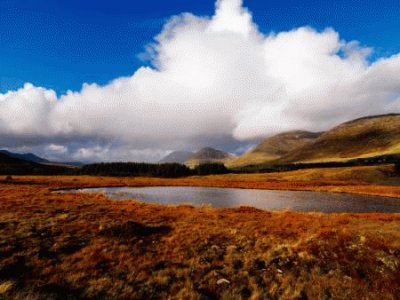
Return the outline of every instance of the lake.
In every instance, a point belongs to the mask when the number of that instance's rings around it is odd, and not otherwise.
[[[254,189],[222,188],[194,187],[167,187],[122,187],[100,188],[92,188],[75,190],[75,192],[85,193],[89,192],[100,193],[104,193],[108,198],[116,200],[135,199],[149,203],[157,203],[165,205],[174,205],[189,204],[195,206],[229,207],[250,206],[262,209],[271,210],[283,210],[287,209],[295,211],[312,212],[324,212],[328,213],[339,212],[400,212],[400,199],[394,198],[323,192],[270,190]]]

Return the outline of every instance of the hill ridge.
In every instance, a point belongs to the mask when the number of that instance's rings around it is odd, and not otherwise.
[[[375,157],[383,155],[400,154],[400,114],[394,113],[377,115],[363,117],[341,123],[324,132],[316,133],[310,133],[310,140],[305,139],[297,141],[296,132],[304,132],[297,130],[280,133],[264,140],[252,150],[246,153],[230,164],[230,166],[235,167],[254,165],[277,165],[299,163],[343,162],[348,160],[360,158]],[[288,145],[292,145],[293,142],[293,148],[284,148]],[[278,151],[281,147],[281,152],[277,151],[273,152],[275,146]],[[286,154],[284,150],[289,150]]]
[[[221,163],[225,164],[237,156],[230,153],[210,147],[203,147],[198,151],[193,154],[186,162],[185,160],[185,165],[189,166],[190,167],[194,167],[200,164],[207,163]]]

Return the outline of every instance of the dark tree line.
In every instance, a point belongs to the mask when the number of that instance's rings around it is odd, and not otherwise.
[[[395,165],[395,170],[399,175],[400,173],[400,161],[398,161]]]
[[[229,171],[225,166],[224,164],[220,163],[207,163],[205,164],[201,164],[195,167],[194,171],[194,175],[202,175],[221,174],[225,174],[229,172]]]
[[[364,166],[370,166],[388,164],[395,164],[395,167],[398,173],[399,172],[400,156],[399,154],[395,154],[391,155],[383,155],[374,157],[366,158],[362,158],[352,159],[347,161],[341,162],[334,162],[312,163],[294,163],[290,164],[266,165],[253,165],[237,168],[236,167],[233,171],[237,173],[249,173],[272,172],[280,172],[297,170],[301,169],[318,168],[332,168],[341,167]]]
[[[78,169],[77,171],[79,175],[113,176],[140,176],[163,177],[167,177],[171,178],[180,177],[191,175],[191,170],[187,167],[183,165],[174,163],[162,164],[136,163],[97,163],[93,164],[85,165]]]
[[[195,169],[191,169],[184,165],[176,163],[157,164],[141,163],[96,163],[94,164],[85,165],[78,169],[76,171],[78,175],[110,176],[144,176],[168,178],[173,178],[196,175],[203,175],[228,173],[228,171],[223,164],[215,164],[217,163],[199,165]]]
[[[32,163],[28,163],[23,165],[8,165],[4,166],[0,165],[0,175],[68,175],[72,174],[71,168],[60,166],[44,165]]]

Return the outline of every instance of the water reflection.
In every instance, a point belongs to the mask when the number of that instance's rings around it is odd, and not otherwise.
[[[188,187],[146,187],[134,188],[126,187],[120,188],[97,188],[77,190],[79,192],[104,192],[109,198],[117,200],[126,199],[137,199],[144,202],[176,205],[183,204],[190,204],[196,206],[209,205],[213,207],[238,207],[242,205],[251,206],[263,209],[272,210],[279,210],[288,209],[296,211],[339,212],[400,212],[400,199],[371,196],[319,192],[299,191],[284,191],[268,190],[246,189],[222,188]]]

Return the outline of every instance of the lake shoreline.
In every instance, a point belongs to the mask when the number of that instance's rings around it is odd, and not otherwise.
[[[400,213],[400,198],[391,198],[376,196],[342,193],[337,193],[306,191],[271,190],[265,189],[248,189],[189,186],[184,187],[180,186],[152,186],[142,187],[135,187],[87,188],[72,190],[62,190],[57,192],[64,193],[103,193],[108,199],[116,201],[130,200],[162,205],[172,205],[176,206],[184,204],[191,205],[194,207],[199,207],[208,206],[212,208],[236,208],[242,206],[247,206],[270,211],[274,211],[289,210],[297,212],[347,213],[365,213],[370,212],[393,213]]]
[[[400,175],[394,173],[393,165],[379,166],[310,169],[286,172],[250,174],[233,174],[202,176],[196,176],[173,179],[141,177],[105,177],[83,176],[14,176],[16,182],[30,182],[35,183],[46,182],[49,186],[50,191],[85,188],[120,187],[170,186],[192,186],[228,188],[253,189],[283,190],[292,191],[310,191],[357,194],[364,195],[379,196],[391,198],[400,198]],[[57,187],[53,184],[59,184]]]

